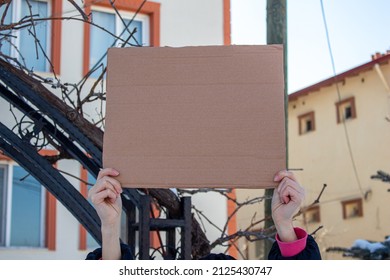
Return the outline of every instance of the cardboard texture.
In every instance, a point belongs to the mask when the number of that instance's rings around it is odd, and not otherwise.
[[[103,159],[103,167],[113,167],[120,172],[119,180],[125,188],[267,188],[276,186],[273,178],[276,172],[286,168],[285,118],[284,101],[283,50],[278,44],[266,46],[208,46],[173,48],[167,47],[113,48],[108,51],[107,96]]]

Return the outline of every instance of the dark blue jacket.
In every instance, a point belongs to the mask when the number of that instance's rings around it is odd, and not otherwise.
[[[320,251],[316,242],[312,236],[308,235],[305,249],[297,255],[290,257],[284,257],[282,256],[277,242],[274,243],[269,253],[268,258],[270,260],[321,260],[321,256]],[[121,260],[134,260],[134,255],[129,246],[122,243],[121,246]],[[208,260],[213,260],[211,259],[220,260],[226,259],[225,260],[231,259],[229,260],[235,259],[230,256],[223,254],[211,254],[201,259]],[[86,258],[88,260],[98,260],[102,258],[102,250],[103,249],[99,248],[89,253]]]

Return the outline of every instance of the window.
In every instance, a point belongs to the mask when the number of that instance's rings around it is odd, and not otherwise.
[[[50,56],[50,50],[49,45],[48,34],[50,26],[48,21],[42,21],[35,24],[34,28],[24,28],[12,34],[8,33],[5,40],[2,50],[7,55],[18,58],[28,69],[32,69],[38,71],[48,71],[47,62],[43,54],[45,53]],[[31,14],[41,18],[45,18],[49,16],[49,3],[41,1],[31,0],[29,2],[31,6],[31,13],[28,4],[26,0],[20,0],[18,1],[13,1],[13,5],[10,6],[5,19],[7,23],[19,21],[21,18],[30,16]],[[3,13],[6,5],[2,5],[1,12]],[[40,43],[40,47],[36,44],[38,40]],[[33,34],[36,34],[36,39],[34,38]]]
[[[356,118],[356,112],[355,101],[354,97],[353,97],[340,101],[336,103],[337,123],[341,123],[348,120]]]
[[[299,134],[301,135],[315,130],[315,124],[314,111],[298,116],[299,128]]]
[[[139,15],[132,22],[131,20],[134,15],[133,13],[125,12],[121,12],[121,18],[112,10],[105,8],[93,8],[92,17],[94,24],[104,27],[108,32],[104,31],[96,26],[91,26],[90,31],[90,44],[89,49],[90,56],[89,63],[89,69],[95,69],[99,68],[101,64],[106,65],[107,56],[106,55],[108,48],[115,46],[121,46],[124,41],[116,40],[109,32],[126,41],[130,37],[127,46],[140,46],[149,45],[148,27],[149,23],[147,16]],[[96,78],[100,75],[101,71],[98,70],[92,73],[91,77]]]
[[[85,10],[86,14],[92,14],[92,19],[95,24],[104,24],[105,29],[119,37],[127,39],[129,36],[129,31],[132,32],[134,28],[137,28],[137,32],[133,34],[133,38],[128,43],[133,45],[154,46],[159,46],[160,42],[160,3],[156,3],[151,1],[137,0],[127,0],[115,1],[115,7],[119,12],[124,22],[117,15],[108,0],[99,1],[85,0]],[[83,73],[86,74],[92,69],[99,68],[101,64],[106,65],[106,58],[105,54],[108,48],[114,45],[121,45],[119,40],[116,44],[114,38],[109,34],[96,27],[86,24],[84,26],[84,58]],[[130,25],[127,29],[125,27],[130,21],[141,6],[142,7]],[[98,77],[101,71],[97,70],[92,76],[94,79]]]
[[[317,204],[317,206],[313,206],[308,208],[304,213],[304,219],[306,223],[319,223],[320,221],[320,208]]]
[[[22,167],[15,165],[0,165],[0,198],[2,202],[0,211],[2,219],[0,225],[0,237],[1,246],[12,247],[44,247],[45,235],[45,191],[38,181],[26,172]],[[8,177],[13,179],[8,181]]]
[[[356,217],[362,217],[363,215],[362,199],[360,198],[358,199],[357,199],[345,201],[342,202],[343,214],[343,219],[348,219]]]
[[[50,50],[48,36],[50,26],[48,21],[43,21],[36,24],[34,28],[25,28],[20,31],[18,38],[20,44],[18,44],[20,53],[22,60],[24,57],[27,68],[36,70],[37,71],[48,71],[48,63],[45,58],[45,54],[50,57]],[[31,13],[27,1],[23,0],[21,2],[21,18],[32,15],[38,15],[39,18],[43,18],[48,17],[48,3],[40,1],[28,1],[31,6]],[[36,37],[35,39],[33,35],[35,31]],[[40,41],[38,46],[37,41]]]
[[[16,58],[27,68],[35,71],[46,72],[51,71],[50,66],[46,57],[49,57],[54,67],[58,73],[60,58],[60,40],[61,34],[60,21],[36,21],[34,26],[13,30],[15,31],[5,31],[1,33],[1,42],[0,44],[1,52],[9,56]],[[16,22],[25,17],[29,17],[32,15],[36,18],[48,18],[52,14],[57,15],[61,15],[62,11],[62,0],[56,1],[30,0],[15,0],[11,2],[4,19],[5,24]],[[0,9],[0,14],[3,15],[7,5],[2,5]],[[31,6],[31,11],[29,6]]]
[[[44,235],[43,227],[44,213],[44,199],[43,195],[44,191],[40,183],[26,172],[22,167],[14,166],[13,171],[12,202],[10,217],[11,221],[10,234],[10,246],[37,247],[43,247]]]
[[[12,35],[11,31],[3,31],[1,34],[0,47],[0,51],[4,54],[10,56],[11,54],[11,45]],[[6,25],[12,23],[12,19],[13,9],[11,4],[8,10],[8,11],[5,15],[4,20],[4,24]],[[2,5],[0,8],[0,15],[4,15],[6,7],[6,5]]]

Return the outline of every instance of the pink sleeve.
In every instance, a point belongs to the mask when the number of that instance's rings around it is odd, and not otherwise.
[[[280,249],[280,251],[283,257],[291,257],[296,255],[303,251],[306,246],[307,236],[308,236],[305,230],[297,227],[294,230],[298,238],[296,241],[290,242],[281,242],[278,235],[276,235],[276,240]]]

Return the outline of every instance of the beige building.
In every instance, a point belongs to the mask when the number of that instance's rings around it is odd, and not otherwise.
[[[326,187],[319,202],[303,215],[297,218],[295,225],[303,227],[310,233],[323,226],[316,234],[316,239],[320,247],[323,259],[344,259],[341,253],[325,252],[328,247],[351,247],[356,239],[363,239],[384,242],[385,236],[390,235],[390,195],[387,184],[370,178],[380,170],[390,172],[390,64],[390,52],[384,55],[380,54],[374,55],[371,61],[350,70],[289,95],[288,120],[289,168],[303,168],[296,173],[300,181],[307,191],[305,206],[310,206],[318,197],[325,183]],[[262,205],[255,205],[238,215],[239,227],[249,223],[256,211],[258,218],[263,217]],[[247,248],[247,256],[254,259],[262,252],[259,243],[241,242],[241,248]],[[262,195],[261,191],[250,193],[240,191],[237,195],[241,200],[256,195]]]
[[[356,239],[364,239],[376,241],[383,241],[386,235],[390,235],[390,194],[387,190],[387,184],[370,178],[379,170],[390,171],[390,151],[388,147],[390,138],[390,89],[390,51],[385,55],[377,54],[373,56],[371,61],[331,78],[289,95],[288,118],[289,126],[289,166],[304,168],[299,174],[301,182],[307,189],[306,205],[311,204],[318,196],[324,184],[327,186],[318,204],[307,213],[304,226],[310,233],[322,224],[323,228],[317,233],[317,239],[325,259],[341,258],[341,254],[325,253],[326,248],[335,246],[350,247]]]

